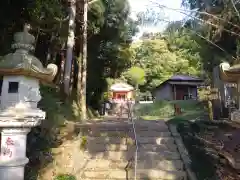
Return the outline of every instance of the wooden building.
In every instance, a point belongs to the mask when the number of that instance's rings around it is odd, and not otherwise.
[[[153,97],[154,95],[155,100],[180,100],[197,99],[197,87],[203,83],[203,80],[199,78],[190,76],[182,75],[175,75],[170,78],[162,83],[152,91]]]

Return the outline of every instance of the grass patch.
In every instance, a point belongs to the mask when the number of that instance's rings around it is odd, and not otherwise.
[[[205,110],[204,111],[204,107],[200,102],[193,100],[186,100],[182,101],[178,100],[180,101],[161,101],[155,102],[151,104],[140,104],[136,105],[135,110],[135,114],[143,119],[147,120],[166,119],[171,119],[171,121],[175,123],[180,122],[186,120],[190,120],[195,119],[203,114]],[[175,117],[174,112],[174,104],[177,104],[180,108],[181,106],[182,114]]]
[[[59,175],[55,178],[53,179],[55,180],[77,180],[75,176],[71,175]]]
[[[164,118],[172,116],[173,112],[174,114],[174,109],[172,105],[167,101],[158,101],[160,102],[155,102],[151,104],[139,104],[135,106],[135,114],[140,117],[159,117]]]

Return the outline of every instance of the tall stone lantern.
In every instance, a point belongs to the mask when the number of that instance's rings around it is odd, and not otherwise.
[[[30,26],[25,24],[23,32],[19,32],[14,35],[14,42],[11,46],[16,52],[5,55],[0,61],[0,75],[3,75],[2,87],[0,87],[1,94],[0,105],[0,118],[1,140],[0,172],[0,180],[24,180],[24,166],[28,163],[28,159],[26,156],[26,141],[28,132],[30,132],[31,128],[39,125],[45,118],[45,112],[37,108],[37,105],[41,98],[39,87],[40,82],[50,83],[54,78],[57,72],[57,66],[53,64],[49,64],[45,69],[39,60],[30,53],[34,49],[35,37],[28,32]]]
[[[226,81],[224,82],[235,83],[237,84],[237,88],[238,106],[239,106],[237,110],[233,111],[231,114],[231,120],[236,122],[240,123],[240,64],[237,64],[232,66],[231,67],[229,63],[222,63],[218,66],[220,66],[220,76],[221,80]]]

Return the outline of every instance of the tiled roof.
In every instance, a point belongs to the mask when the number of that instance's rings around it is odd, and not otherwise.
[[[168,80],[172,81],[170,80],[175,81],[201,81],[203,80],[197,77],[195,77],[184,75],[175,75],[173,76],[167,80],[170,81]]]
[[[175,75],[165,81],[155,88],[156,89],[160,87],[166,83],[170,81],[183,81],[187,82],[188,81],[202,82],[204,81],[200,78],[186,75]]]

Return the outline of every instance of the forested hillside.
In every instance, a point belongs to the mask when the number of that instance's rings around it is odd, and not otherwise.
[[[82,7],[81,1],[77,1],[76,5],[75,30],[75,45],[73,49],[73,53],[71,79],[70,83],[66,81],[66,72],[64,75],[64,68],[60,68],[60,64],[69,62],[66,56],[69,25],[70,6],[68,2],[63,0],[44,1],[39,0],[37,1],[23,1],[19,2],[11,1],[1,1],[0,31],[1,35],[0,44],[0,56],[9,52],[13,33],[20,30],[24,22],[29,22],[32,26],[31,32],[36,36],[36,44],[35,55],[46,65],[53,62],[59,66],[59,71],[58,76],[55,81],[58,89],[62,90],[65,99],[72,98],[71,95],[77,94],[73,92],[82,92],[77,99],[86,96],[86,104],[90,107],[97,109],[99,104],[107,90],[108,84],[113,82],[117,79],[128,80],[131,84],[140,86],[141,91],[149,91],[171,76],[176,73],[195,75],[200,76],[209,80],[211,73],[213,67],[222,61],[237,62],[239,54],[239,47],[238,36],[239,28],[238,23],[240,18],[235,8],[238,8],[239,2],[233,5],[230,1],[215,1],[211,3],[207,1],[200,2],[200,0],[184,0],[183,5],[192,9],[198,8],[197,13],[189,15],[188,20],[176,22],[170,22],[165,31],[160,33],[155,34],[148,38],[146,33],[141,41],[132,43],[132,38],[138,30],[137,27],[143,20],[149,23],[153,22],[152,13],[148,11],[138,14],[139,19],[136,22],[129,18],[130,10],[128,2],[124,0],[112,0],[108,1],[100,0],[88,4],[87,37],[87,61],[82,61],[83,32]],[[137,72],[142,69],[141,77],[131,77],[132,72]],[[87,72],[86,81],[82,81],[83,72]],[[63,90],[64,86],[69,87],[69,93]],[[162,17],[158,17],[157,21],[167,21]],[[86,83],[86,92],[81,90]],[[187,10],[182,13],[189,14]],[[155,18],[153,23],[157,22]],[[160,12],[157,16],[161,16]],[[83,68],[87,65],[87,69]]]
[[[198,9],[194,15],[190,14],[187,21],[171,22],[164,32],[156,34],[148,38],[142,38],[142,41],[132,44],[132,38],[137,31],[137,25],[144,20],[145,22],[153,21],[151,17],[153,14],[146,10],[145,15],[139,14],[139,20],[136,22],[129,18],[130,10],[128,2],[124,0],[112,0],[108,1],[100,0],[88,4],[87,37],[87,59],[83,61],[81,52],[83,44],[82,17],[82,5],[79,0],[76,4],[75,31],[75,44],[73,51],[71,80],[68,85],[64,84],[66,77],[62,77],[64,73],[64,69],[60,67],[61,62],[66,64],[69,60],[66,57],[67,48],[66,43],[68,39],[70,6],[68,2],[63,0],[44,1],[40,0],[36,1],[2,1],[0,6],[1,10],[0,31],[1,35],[0,44],[0,56],[10,51],[13,33],[20,30],[24,22],[29,22],[32,26],[31,32],[36,36],[36,48],[34,54],[46,65],[51,62],[56,63],[59,67],[58,77],[56,78],[55,83],[58,89],[63,89],[63,86],[69,86],[69,92],[65,95],[67,99],[77,92],[82,92],[79,98],[86,96],[86,102],[88,106],[97,109],[99,104],[107,90],[108,84],[116,79],[126,79],[134,85],[138,84],[141,91],[150,90],[155,87],[175,73],[187,74],[200,76],[209,80],[213,67],[223,61],[227,61],[233,63],[238,62],[239,52],[239,28],[238,24],[240,17],[237,10],[239,3],[230,0],[224,1],[218,1],[184,0],[183,5],[192,9]],[[132,72],[137,72],[142,69],[142,77],[135,77],[134,82],[131,76],[131,67],[135,68]],[[86,81],[82,82],[83,72],[87,72]],[[164,21],[164,17],[158,17],[157,21]],[[81,90],[86,83],[86,92]],[[184,13],[189,14],[187,9]],[[157,23],[155,18],[153,23]],[[140,81],[136,83],[136,78]],[[77,86],[79,82],[82,86]],[[83,68],[87,65],[87,69]]]
[[[76,5],[75,34],[75,45],[73,49],[72,70],[70,84],[67,85],[72,92],[64,93],[67,99],[72,98],[71,95],[75,95],[75,92],[81,92],[77,99],[86,96],[86,103],[93,108],[97,108],[103,94],[106,90],[107,86],[106,78],[116,78],[120,77],[121,73],[130,66],[131,57],[130,46],[132,37],[137,30],[136,25],[129,17],[129,3],[125,0],[99,0],[92,3],[89,1],[88,9],[87,32],[87,61],[82,59],[83,35],[83,1],[77,1]],[[66,44],[68,39],[69,25],[69,17],[71,14],[71,7],[67,0],[56,0],[48,1],[38,0],[36,1],[0,1],[0,8],[1,15],[0,20],[0,31],[1,35],[0,44],[0,56],[10,51],[13,34],[17,31],[22,30],[23,24],[27,22],[32,25],[31,33],[35,35],[36,39],[35,54],[42,62],[45,66],[49,63],[57,63],[59,70],[55,83],[58,89],[63,89],[66,77],[62,77],[65,69],[61,68],[61,63],[66,64],[66,52],[68,47]],[[83,82],[81,75],[87,71],[86,81]],[[85,82],[86,86],[86,92],[82,92],[82,87]],[[87,65],[87,69],[83,68]]]
[[[178,31],[171,32],[167,31],[161,34],[156,34],[149,38],[136,43],[133,43],[131,48],[133,49],[134,53],[134,58],[132,64],[133,68],[135,66],[139,67],[143,69],[145,73],[145,80],[140,86],[141,91],[147,91],[151,90],[175,74],[183,74],[197,76],[201,76],[201,58],[199,54],[199,45],[196,39],[191,39],[191,34],[186,31],[188,30],[181,29]],[[130,77],[126,79],[131,79]]]

